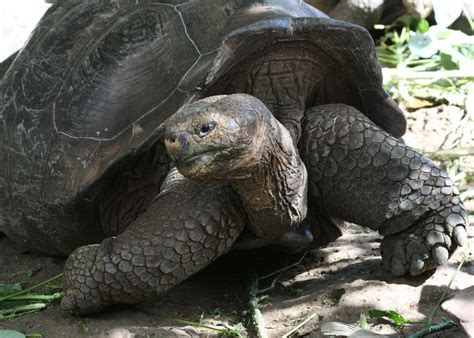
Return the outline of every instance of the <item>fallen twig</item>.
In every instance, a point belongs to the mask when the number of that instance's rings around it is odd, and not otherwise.
[[[215,326],[205,324],[198,322],[185,320],[171,317],[167,317],[170,319],[176,322],[177,323],[188,325],[199,328],[203,328],[209,330],[214,331],[220,334],[228,336],[233,336],[242,337],[241,333],[236,329],[231,328],[227,328],[223,329]]]
[[[313,313],[305,318],[304,320],[297,325],[290,331],[286,334],[281,337],[283,338],[287,338],[291,336],[292,334],[296,333],[299,329],[305,325],[310,321],[317,315]]]
[[[384,68],[383,72],[393,79],[435,79],[458,78],[474,78],[474,71],[456,70],[440,71],[442,70],[434,71],[413,71],[402,69]]]
[[[465,156],[474,156],[474,147],[460,147],[458,148],[448,149],[444,149],[432,152],[428,152],[426,153],[427,157],[429,157],[433,159],[454,159]]]
[[[307,250],[301,257],[298,261],[290,265],[284,267],[268,274],[257,278],[258,281],[260,281],[273,276],[280,273],[288,270],[298,265],[302,262],[305,257],[307,253]]]

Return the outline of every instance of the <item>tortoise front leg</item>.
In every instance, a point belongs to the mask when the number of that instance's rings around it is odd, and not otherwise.
[[[137,303],[159,295],[202,269],[218,257],[228,251],[243,229],[246,218],[235,192],[228,186],[217,183],[199,183],[185,179],[174,169],[167,178],[160,193],[149,209],[132,222],[124,232],[116,237],[107,238],[100,244],[81,247],[72,253],[65,265],[65,294],[61,306],[63,310],[81,314],[98,312],[115,303]]]
[[[316,202],[318,210],[328,215],[375,229],[385,236],[381,245],[381,250],[385,267],[397,276],[406,274],[417,275],[444,263],[457,246],[463,246],[467,238],[466,232],[467,214],[452,181],[444,171],[436,166],[433,162],[395,138],[377,126],[361,113],[352,107],[340,104],[332,104],[313,108],[308,111],[304,121],[301,147],[301,155],[308,168],[309,176],[309,193]]]

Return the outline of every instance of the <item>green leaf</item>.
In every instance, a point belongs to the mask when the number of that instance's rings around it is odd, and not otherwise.
[[[387,319],[391,321],[397,326],[401,326],[412,323],[414,322],[406,319],[400,314],[394,310],[382,311],[384,310],[378,310],[372,309],[374,310],[369,310],[369,314],[371,318],[375,320],[383,318]]]
[[[459,64],[453,61],[453,59],[451,55],[443,53],[440,54],[441,59],[440,59],[442,67],[447,70],[452,70],[459,69]]]
[[[438,52],[438,49],[434,46],[432,38],[429,35],[416,33],[411,35],[409,43],[409,48],[412,53],[422,58],[430,58]]]
[[[53,294],[39,294],[29,293],[16,296],[6,301],[5,304],[7,304],[11,302],[16,302],[20,301],[27,302],[50,302],[63,297],[65,293],[61,292],[57,292]],[[3,304],[0,304],[0,309],[2,305]]]
[[[0,337],[3,338],[26,338],[26,336],[22,333],[17,331],[11,330],[1,330],[0,328]]]
[[[44,281],[34,285],[30,287],[16,292],[10,293],[4,296],[0,296],[0,303],[4,302],[11,299],[21,295],[27,294],[28,292],[46,285],[55,280],[63,277],[63,273],[54,276]]]
[[[399,18],[398,19],[397,21],[401,22],[405,26],[410,26],[412,23],[414,19],[415,18],[411,15],[409,14],[405,14]]]
[[[455,21],[459,18],[463,10],[463,4],[461,0],[433,0],[433,9],[436,21],[438,25],[444,27],[448,27]]]
[[[82,333],[87,334],[91,333],[90,332],[90,328],[89,324],[84,321],[84,320],[80,318],[79,321],[80,319],[80,324],[82,329]]]
[[[416,30],[417,32],[422,34],[427,32],[430,26],[428,21],[424,19],[417,24]]]
[[[22,290],[22,288],[21,283],[17,283],[13,284],[0,284],[0,297],[2,297],[18,292]]]
[[[467,58],[473,60],[474,60],[474,42],[473,44],[469,44],[461,45],[458,47],[459,52]]]
[[[31,303],[33,304],[22,305],[0,310],[0,320],[12,319],[13,318],[26,314],[38,312],[46,308],[48,304],[44,303]]]

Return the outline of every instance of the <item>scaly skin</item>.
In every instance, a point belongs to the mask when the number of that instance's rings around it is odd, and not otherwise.
[[[289,198],[295,197],[299,203],[303,197],[293,192],[297,189],[273,189],[283,184],[297,186],[297,180],[282,180],[291,168],[273,165],[255,149],[290,137],[276,124],[267,124],[273,117],[263,105],[250,96],[239,94],[221,100],[223,96],[210,98],[194,103],[175,115],[165,137],[167,149],[185,175],[196,176],[201,182],[189,181],[173,170],[166,180],[161,192],[145,213],[141,215],[118,237],[105,240],[102,244],[79,248],[70,256],[65,269],[65,297],[62,304],[63,309],[79,313],[97,312],[114,303],[136,303],[160,294],[192,275],[229,250],[249,220],[248,214],[259,211],[260,204],[247,206],[245,197],[252,192],[262,199],[272,195],[276,211],[287,211]],[[300,154],[308,170],[311,219],[316,223],[324,219],[338,218],[375,229],[385,236],[381,248],[385,266],[396,276],[407,274],[416,275],[444,263],[457,246],[462,246],[466,240],[467,215],[453,182],[434,163],[381,129],[353,107],[341,104],[333,104],[309,108],[303,121]],[[265,171],[261,166],[267,165],[266,171],[282,170],[268,186],[253,178]],[[283,148],[278,156],[291,159],[298,155],[296,149]],[[293,228],[286,217],[276,217],[275,221],[283,220],[282,227]],[[246,181],[246,185],[233,190],[239,180]],[[289,194],[275,200],[275,191]],[[225,181],[228,176],[230,184],[208,182],[214,180]],[[327,238],[338,236],[328,228]],[[297,172],[306,179],[305,170]],[[270,146],[271,151],[277,152],[279,148]],[[311,224],[314,236],[319,234]],[[288,147],[294,143],[286,142]]]
[[[137,303],[158,295],[204,268],[215,259],[229,250],[241,232],[246,221],[245,215],[240,211],[242,207],[235,193],[228,187],[219,183],[199,183],[184,179],[180,174],[173,170],[166,179],[161,192],[148,210],[131,223],[121,235],[104,240],[100,245],[92,245],[81,247],[72,253],[65,265],[65,294],[61,306],[63,310],[79,314],[98,312],[115,303]]]
[[[229,183],[239,196],[249,220],[247,227],[261,239],[276,241],[290,230],[296,229],[306,217],[307,209],[307,172],[288,131],[273,115],[260,100],[248,94],[233,94],[210,97],[185,105],[168,120],[164,138],[168,154],[175,162],[177,168],[186,178],[202,181],[219,181]]]
[[[406,274],[417,275],[444,263],[457,246],[463,246],[467,238],[466,231],[467,215],[458,193],[447,173],[438,167],[430,160],[387,133],[354,108],[340,104],[333,104],[315,107],[306,112],[301,145],[301,155],[307,167],[310,176],[309,193],[317,202],[317,206],[310,206],[329,216],[339,218],[377,230],[386,237],[382,240],[381,249],[385,267],[396,277]]]

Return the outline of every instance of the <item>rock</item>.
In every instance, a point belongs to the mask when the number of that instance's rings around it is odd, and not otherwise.
[[[306,0],[305,2],[314,7],[322,11],[327,14],[329,14],[336,6],[338,2],[338,0]]]
[[[384,0],[341,0],[338,5],[328,14],[333,18],[358,24],[367,28],[371,28],[380,21],[383,10]]]
[[[305,2],[324,12],[335,19],[355,23],[370,29],[372,26],[380,21],[384,7],[384,3],[388,1],[380,0],[306,0]],[[393,0],[389,0],[388,2],[393,2]]]
[[[474,286],[472,286],[455,293],[453,297],[442,304],[442,308],[459,321],[466,332],[470,337],[474,337]]]
[[[429,16],[433,9],[432,0],[403,0],[403,3],[410,13],[419,19],[424,19]]]

